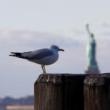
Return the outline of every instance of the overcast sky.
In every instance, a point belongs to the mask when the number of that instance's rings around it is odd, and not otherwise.
[[[110,56],[109,48],[110,42],[110,16],[109,12],[110,8],[110,0],[0,0],[0,48],[1,52],[0,57],[1,61],[0,62],[0,97],[3,97],[9,95],[16,97],[30,95],[28,94],[33,94],[33,85],[38,76],[38,75],[42,73],[40,66],[24,60],[13,58],[8,56],[10,51],[24,51],[33,50],[46,47],[50,47],[50,45],[55,44],[59,45],[60,47],[65,49],[65,52],[61,53],[60,51],[60,58],[58,62],[52,65],[47,67],[47,71],[50,73],[84,73],[86,66],[86,46],[88,38],[85,28],[85,24],[88,23],[90,24],[91,31],[95,34],[97,43],[97,58],[99,67],[102,72],[110,72],[109,68],[110,62],[109,58]]]

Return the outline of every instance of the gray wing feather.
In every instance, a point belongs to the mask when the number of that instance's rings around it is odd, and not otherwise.
[[[26,58],[27,59],[31,60],[35,59],[39,59],[38,60],[43,58],[49,56],[53,55],[53,52],[51,50],[47,49],[39,49],[41,50],[27,52],[22,53],[22,56]]]

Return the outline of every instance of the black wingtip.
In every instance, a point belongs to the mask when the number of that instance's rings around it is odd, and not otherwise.
[[[21,53],[15,52],[10,52],[12,53],[8,56],[18,57],[21,57]]]
[[[10,55],[8,56],[15,56],[15,53],[14,52],[10,52]]]

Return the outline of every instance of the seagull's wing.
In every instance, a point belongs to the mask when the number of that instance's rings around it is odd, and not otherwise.
[[[39,49],[41,50],[33,51],[27,55],[25,54],[27,53],[22,54],[26,57],[28,58],[26,59],[32,60],[36,59],[39,60],[45,58],[43,57],[47,57],[50,56],[54,54],[53,51],[52,51],[49,49]]]
[[[36,59],[39,60],[45,57],[46,57],[50,56],[54,54],[53,51],[52,51],[49,49],[38,49],[40,50],[26,52],[21,53],[19,52],[11,52],[11,55],[9,56],[12,56],[25,59],[32,60]]]

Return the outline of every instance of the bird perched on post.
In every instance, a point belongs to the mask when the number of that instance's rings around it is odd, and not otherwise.
[[[30,61],[41,65],[43,72],[44,73],[46,73],[45,65],[49,65],[54,63],[58,60],[59,56],[59,52],[58,54],[59,51],[64,51],[64,50],[59,48],[58,46],[54,45],[53,44],[50,48],[46,48],[33,51],[24,52],[20,53],[22,52],[11,52],[10,56],[16,57],[28,60]]]

